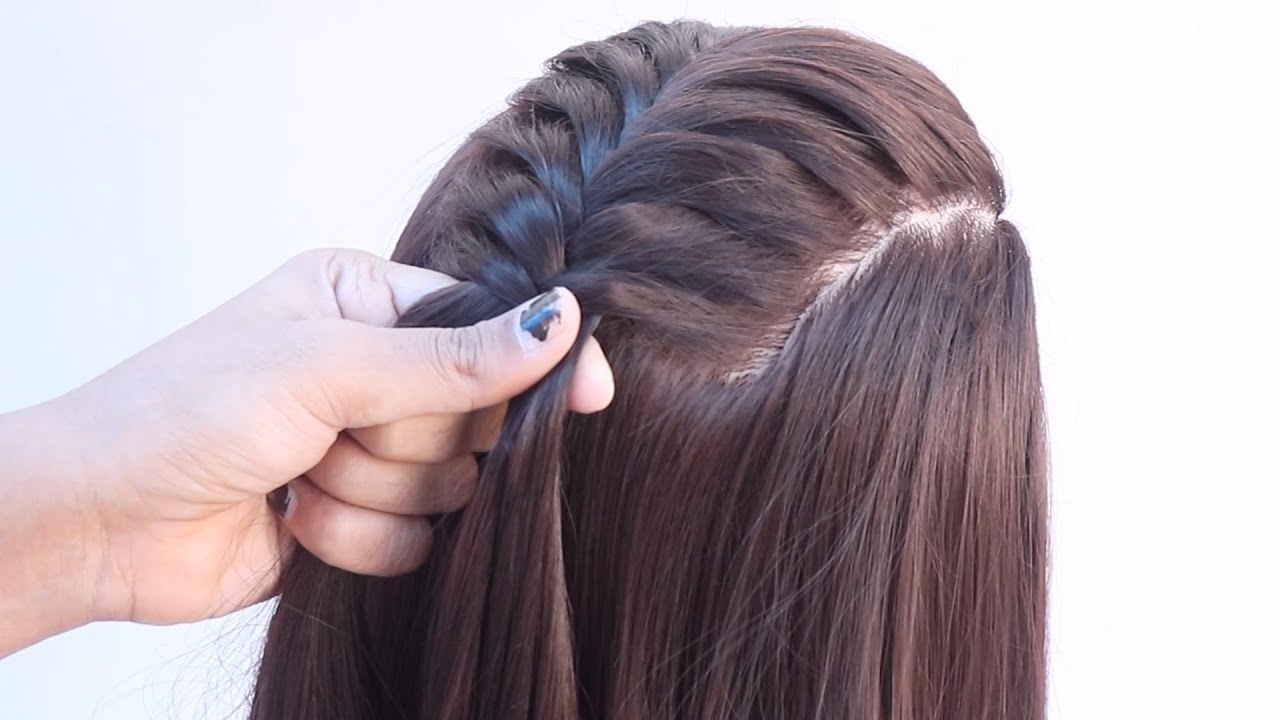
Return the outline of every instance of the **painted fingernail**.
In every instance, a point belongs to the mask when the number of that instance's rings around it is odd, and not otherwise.
[[[269,493],[266,498],[269,508],[281,518],[287,518],[289,511],[293,504],[293,492],[290,486],[286,484]]]
[[[539,343],[545,342],[550,335],[554,333],[554,328],[561,323],[561,298],[557,288],[553,288],[530,303],[519,316],[519,323],[521,339],[526,346],[536,346],[529,339],[535,340]]]

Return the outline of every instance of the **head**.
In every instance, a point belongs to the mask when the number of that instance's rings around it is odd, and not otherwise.
[[[471,136],[427,190],[393,256],[466,281],[426,298],[400,318],[404,326],[458,326],[493,317],[554,286],[573,291],[585,312],[578,348],[594,332],[613,364],[618,389],[612,408],[595,416],[568,415],[564,396],[578,350],[536,387],[511,402],[498,445],[483,459],[478,494],[466,509],[437,519],[435,547],[425,568],[398,579],[361,578],[327,567],[300,550],[286,570],[257,688],[254,718],[1035,718],[1043,716],[1046,555],[1046,470],[1032,290],[1026,250],[1004,212],[1003,180],[968,116],[942,83],[919,64],[874,43],[827,29],[744,30],[654,23],[564,52],[511,99],[510,107]]]

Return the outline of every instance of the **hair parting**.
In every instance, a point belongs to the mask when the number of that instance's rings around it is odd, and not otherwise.
[[[410,219],[392,259],[447,272],[463,281],[425,298],[400,317],[402,327],[460,327],[493,317],[557,286],[575,293],[585,317],[572,352],[546,379],[511,401],[497,445],[482,457],[477,493],[465,510],[433,518],[435,543],[425,567],[398,578],[361,578],[326,566],[299,548],[284,572],[251,710],[253,720],[506,719],[880,718],[884,720],[1035,720],[1044,716],[1047,547],[1047,465],[1030,262],[1018,230],[1004,218],[1004,181],[968,115],[943,83],[918,63],[873,42],[833,30],[724,28],[681,22],[652,23],[562,52],[450,158]],[[590,336],[601,342],[619,381],[612,407],[592,417],[567,412],[568,381]]]

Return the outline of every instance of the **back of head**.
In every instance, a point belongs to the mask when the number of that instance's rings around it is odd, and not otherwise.
[[[429,297],[401,318],[405,325],[459,326],[492,317],[555,285],[572,289],[586,313],[580,343],[594,331],[614,366],[618,391],[612,408],[596,416],[568,416],[563,395],[578,351],[540,384],[511,403],[498,446],[484,458],[478,494],[464,511],[437,519],[435,546],[426,568],[395,579],[359,578],[324,566],[301,550],[287,569],[252,709],[254,718],[1035,718],[1043,716],[1046,546],[1044,441],[1031,283],[1025,247],[1003,212],[1003,182],[971,121],[951,93],[922,66],[877,44],[828,29],[722,30],[695,23],[651,24],[564,52],[458,151],[425,195],[399,243],[394,259],[438,269],[467,281]]]

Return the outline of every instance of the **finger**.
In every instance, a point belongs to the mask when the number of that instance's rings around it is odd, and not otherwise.
[[[299,318],[344,318],[367,324],[386,326],[393,324],[400,314],[424,296],[457,283],[456,279],[439,272],[392,262],[363,251],[347,249],[316,249],[296,256],[260,283],[261,290],[271,294],[271,306]]]
[[[296,479],[267,499],[298,543],[329,565],[362,575],[393,576],[403,574],[421,566],[426,559],[432,542],[432,530],[426,518],[380,512],[348,504],[328,495],[304,477]]]
[[[579,413],[588,414],[605,409],[612,401],[615,389],[612,369],[601,347],[593,336],[583,346],[569,389],[568,402],[569,409]]]
[[[408,463],[440,463],[466,453],[489,451],[495,446],[505,417],[506,403],[462,415],[424,415],[375,426],[351,429],[346,432],[369,452],[379,458]],[[609,405],[615,392],[612,371],[598,342],[590,337],[585,345],[570,385],[568,402],[571,410],[586,414],[600,411]]]
[[[464,413],[498,404],[529,388],[552,369],[571,348],[581,321],[579,304],[567,289],[556,288],[496,318],[464,328],[378,328],[352,323],[336,326],[330,334],[315,339],[319,351],[307,354],[311,366],[304,368],[320,391],[312,411],[335,427],[365,427],[425,414]]]
[[[457,283],[456,279],[442,273],[419,267],[392,262],[366,252],[354,250],[331,250],[324,269],[341,317],[372,325],[389,326],[411,306],[424,296]]]
[[[349,436],[342,434],[319,463],[306,476],[324,492],[348,504],[377,511],[407,515],[425,515],[458,510],[474,495],[478,473],[475,457],[469,454],[458,455],[438,464],[396,462],[376,457]]]
[[[375,426],[351,429],[346,432],[371,454],[383,459],[411,463],[440,463],[464,454],[491,450],[496,442],[505,414],[506,403],[482,409],[468,414],[424,415]]]
[[[505,417],[506,403],[462,415],[424,415],[375,426],[351,429],[346,431],[372,454],[383,459],[415,463],[439,463],[465,453],[489,451],[495,446]],[[570,385],[568,404],[574,412],[588,414],[600,411],[609,405],[614,394],[614,384],[612,370],[597,340],[588,338]]]

